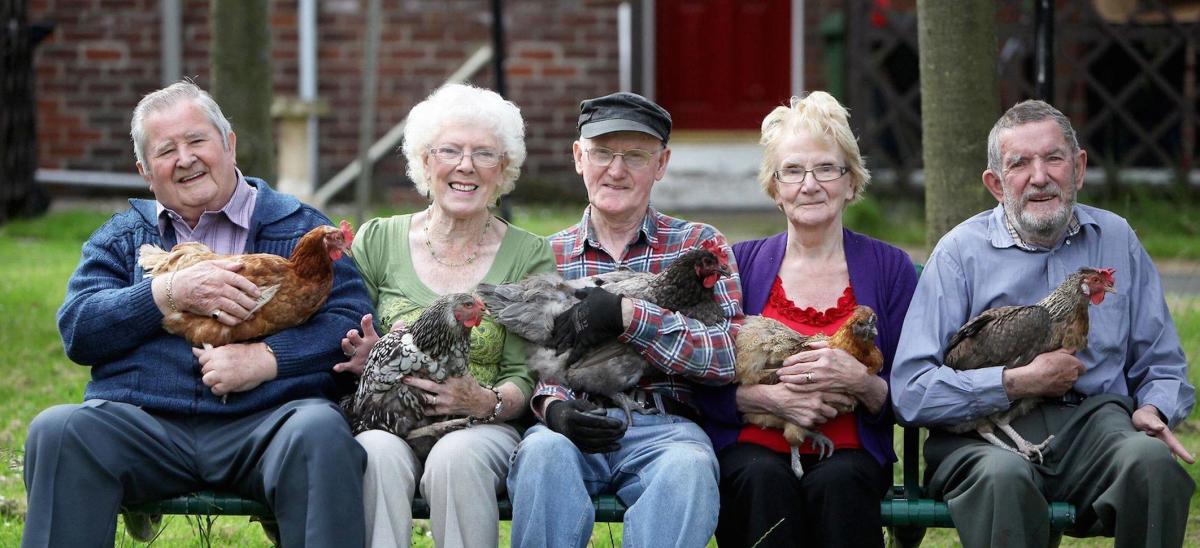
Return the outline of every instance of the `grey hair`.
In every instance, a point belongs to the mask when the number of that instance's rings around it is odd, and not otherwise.
[[[999,136],[1002,131],[1026,124],[1049,120],[1053,120],[1059,127],[1069,149],[1069,154],[1073,157],[1079,150],[1079,146],[1076,133],[1067,117],[1060,111],[1051,105],[1041,100],[1026,100],[1015,105],[1003,114],[989,132],[987,145],[988,153],[988,169],[1003,181],[1002,153],[1000,149]]]
[[[145,95],[138,103],[132,114],[130,134],[137,162],[145,166],[146,131],[144,126],[147,118],[151,115],[171,107],[183,101],[190,101],[202,111],[220,135],[224,151],[229,151],[229,135],[232,131],[232,127],[213,98],[205,91],[190,81],[184,80]]]
[[[407,165],[407,174],[422,195],[430,197],[429,179],[425,169],[425,159],[432,142],[451,124],[478,125],[490,130],[500,143],[504,167],[496,196],[492,197],[493,202],[513,190],[527,154],[525,143],[525,125],[518,106],[491,90],[463,84],[449,84],[439,88],[410,111],[405,128],[402,149]]]
[[[848,123],[849,111],[831,95],[822,91],[814,91],[802,97],[794,96],[789,100],[789,106],[779,106],[766,116],[762,123],[760,144],[766,146],[758,177],[760,185],[766,194],[773,200],[778,199],[778,190],[774,180],[774,172],[778,169],[777,160],[778,147],[786,138],[804,131],[830,140],[840,149],[846,160],[855,200],[859,199],[870,180],[870,174],[866,167],[856,139]]]

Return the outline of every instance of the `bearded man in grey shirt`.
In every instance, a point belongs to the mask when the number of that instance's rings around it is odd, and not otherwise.
[[[1074,203],[1083,182],[1087,156],[1066,117],[1049,103],[1025,100],[1004,114],[990,132],[984,184],[1000,204],[963,222],[943,237],[929,258],[907,314],[892,373],[892,401],[900,423],[933,427],[925,446],[928,486],[932,496],[946,501],[964,546],[1046,546],[1051,540],[1047,500],[1068,501],[1078,509],[1075,524],[1067,533],[1073,536],[1115,536],[1117,546],[1181,546],[1194,482],[1172,456],[1195,461],[1170,431],[1190,413],[1196,393],[1187,380],[1187,361],[1165,302],[1158,272],[1126,220],[1108,211]],[[1043,353],[1025,367],[1006,369],[999,365],[960,372],[944,365],[945,344],[961,325],[985,310],[1000,306],[1034,304],[1083,266],[1115,269],[1116,292],[1090,308],[1088,347]],[[972,433],[956,435],[937,427],[959,425],[1008,408],[1015,400],[1041,396],[1046,402],[1012,424],[1019,434],[1036,443],[1054,434],[1040,463],[991,444]]]

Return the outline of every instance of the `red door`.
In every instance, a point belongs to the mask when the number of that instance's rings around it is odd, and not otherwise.
[[[785,103],[790,94],[790,0],[655,0],[656,52],[656,100],[671,113],[675,128],[698,130],[734,130],[757,129],[770,109]]]

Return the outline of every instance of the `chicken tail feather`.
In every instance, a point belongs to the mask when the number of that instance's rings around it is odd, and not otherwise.
[[[152,244],[143,244],[139,249],[138,263],[146,273],[146,277],[151,277],[159,272],[155,272],[167,257],[167,252],[161,248]]]
[[[254,308],[250,310],[250,314],[255,314],[273,298],[279,290],[282,284],[278,284],[265,287],[260,287],[260,295]]]

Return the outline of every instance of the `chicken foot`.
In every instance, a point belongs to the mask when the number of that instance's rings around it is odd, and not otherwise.
[[[996,436],[990,425],[977,427],[976,430],[983,439],[996,446],[1015,453],[1031,461],[1036,457],[1036,462],[1041,463],[1043,459],[1043,451],[1047,445],[1053,438],[1053,435],[1040,444],[1035,445],[1027,441],[1014,430],[1007,421],[992,419],[993,423],[1009,436],[1016,446],[1009,445]]]
[[[627,428],[632,425],[632,413],[634,408],[641,408],[642,406],[636,402],[633,398],[622,392],[614,394],[609,398],[624,412],[626,420],[624,425]],[[646,414],[653,413],[647,409]],[[652,411],[657,413],[657,408]]]
[[[822,459],[832,455],[835,449],[834,444],[830,438],[818,432],[810,431],[805,432],[805,438],[811,440],[818,453],[818,458]],[[798,479],[803,477],[804,473],[797,446],[791,446],[791,467],[794,474]]]
[[[1017,452],[1021,454],[1031,461],[1042,463],[1044,457],[1043,452],[1054,437],[1055,436],[1051,435],[1041,443],[1036,445],[1026,440],[1017,432],[1011,426],[1007,418],[1002,417],[991,420],[1016,444]]]
[[[465,418],[458,418],[435,423],[422,427],[411,430],[404,438],[408,440],[413,440],[421,437],[432,436],[439,438],[448,433],[466,428],[469,424],[469,419]]]

